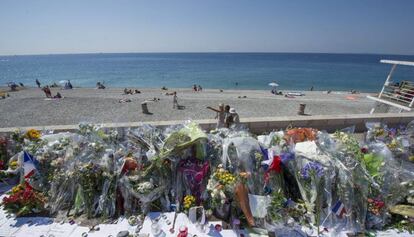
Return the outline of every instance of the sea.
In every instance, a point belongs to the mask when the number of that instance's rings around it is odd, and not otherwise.
[[[392,65],[380,63],[380,59],[414,61],[414,55],[340,54],[302,53],[101,53],[97,54],[28,55],[24,56],[0,56],[0,86],[5,86],[8,82],[22,83],[27,86],[35,86],[36,78],[43,84],[62,83],[69,79],[74,87],[95,87],[98,81],[110,88],[160,88],[164,86],[168,88],[190,88],[195,84],[200,85],[204,88],[225,89],[270,89],[269,83],[276,82],[281,90],[308,90],[312,87],[316,90],[325,90],[344,91],[355,90],[363,92],[376,92],[380,90],[391,68]],[[402,80],[414,80],[414,67],[404,66],[398,66],[393,78],[397,81]]]

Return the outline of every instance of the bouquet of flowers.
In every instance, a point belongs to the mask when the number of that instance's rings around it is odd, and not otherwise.
[[[15,151],[16,152],[23,150],[23,149],[31,154],[36,154],[36,152],[42,148],[46,143],[46,141],[42,140],[41,137],[42,136],[40,131],[35,129],[29,129],[28,131],[24,132],[17,130],[11,134],[12,141],[14,141]]]
[[[219,165],[215,171],[211,175],[207,185],[207,191],[210,197],[210,201],[209,206],[219,218],[225,219],[229,218],[230,209],[232,200],[233,200],[234,190],[236,183],[236,176],[231,173],[227,170],[224,169],[222,165]]]
[[[83,165],[76,171],[76,175],[78,178],[79,184],[77,192],[75,199],[75,208],[77,207],[79,211],[83,206],[88,218],[91,218],[94,212],[95,208],[95,203],[98,195],[97,194],[102,192],[103,182],[102,170],[99,165],[90,162]]]
[[[306,217],[307,210],[304,203],[297,203],[290,199],[286,198],[282,190],[279,189],[272,192],[271,197],[271,202],[268,208],[267,213],[267,217],[271,224],[280,223],[287,224],[292,219],[301,225],[308,225],[309,223]]]
[[[300,173],[296,175],[300,192],[305,204],[308,216],[310,217],[311,222],[315,224],[319,228],[323,198],[324,189],[324,181],[323,183],[324,175],[324,170],[323,166],[319,163],[315,161],[310,161],[301,168]]]
[[[12,188],[12,189],[8,194],[9,196],[3,198],[2,203],[1,203],[6,211],[12,213],[16,214],[18,216],[23,216],[31,214],[37,214],[45,211],[44,207],[46,202],[46,198],[41,193],[34,190],[30,185],[26,184],[20,184]]]
[[[334,200],[341,200],[341,201],[349,212],[346,217],[348,228],[354,231],[361,231],[365,230],[365,225],[367,210],[367,200],[369,193],[370,187],[376,187],[378,186],[374,180],[367,171],[364,159],[364,154],[357,139],[350,133],[339,131],[332,135],[336,142],[335,150],[330,154],[334,158],[337,174],[336,183],[334,188],[335,192]]]
[[[232,197],[234,188],[235,187],[236,177],[228,171],[223,168],[222,165],[219,165],[215,172],[212,175],[208,182],[207,187],[207,191],[209,192],[211,199],[211,205],[213,209],[220,207],[225,204],[229,202]]]

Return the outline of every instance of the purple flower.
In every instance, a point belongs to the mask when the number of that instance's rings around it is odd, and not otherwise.
[[[312,176],[314,175],[318,177],[322,177],[324,172],[323,173],[323,168],[321,164],[317,162],[309,162],[302,168],[301,173],[301,174],[304,179],[308,179]]]
[[[390,128],[388,132],[389,134],[390,135],[388,136],[395,137],[397,133],[397,129],[395,128]]]
[[[295,154],[291,152],[285,152],[287,153],[282,153],[280,154],[281,160],[283,164],[286,164],[288,161],[296,159],[295,158]]]

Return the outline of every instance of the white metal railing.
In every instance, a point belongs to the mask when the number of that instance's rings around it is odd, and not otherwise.
[[[390,83],[384,85],[382,90],[378,98],[391,101],[395,103],[397,103],[403,106],[411,107],[413,106],[414,96],[414,82],[408,81],[403,81],[399,84],[391,84],[390,86]]]
[[[376,109],[376,107],[380,107],[380,105],[385,104],[388,112],[389,105],[400,109],[400,113],[405,110],[406,111],[411,111],[413,107],[414,103],[414,81],[403,81],[400,83],[394,83],[391,78],[397,66],[397,65],[414,66],[414,62],[403,61],[389,60],[382,60],[379,62],[383,63],[392,64],[391,72],[389,73],[382,89],[377,97],[372,96],[368,95],[367,98],[374,100],[376,103],[375,107],[371,109],[371,115]]]

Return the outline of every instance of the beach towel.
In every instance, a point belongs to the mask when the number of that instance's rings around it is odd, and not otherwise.
[[[346,99],[349,100],[357,100],[357,97],[353,96],[347,96]]]
[[[305,94],[301,92],[287,92],[287,95],[290,96],[304,96]]]

